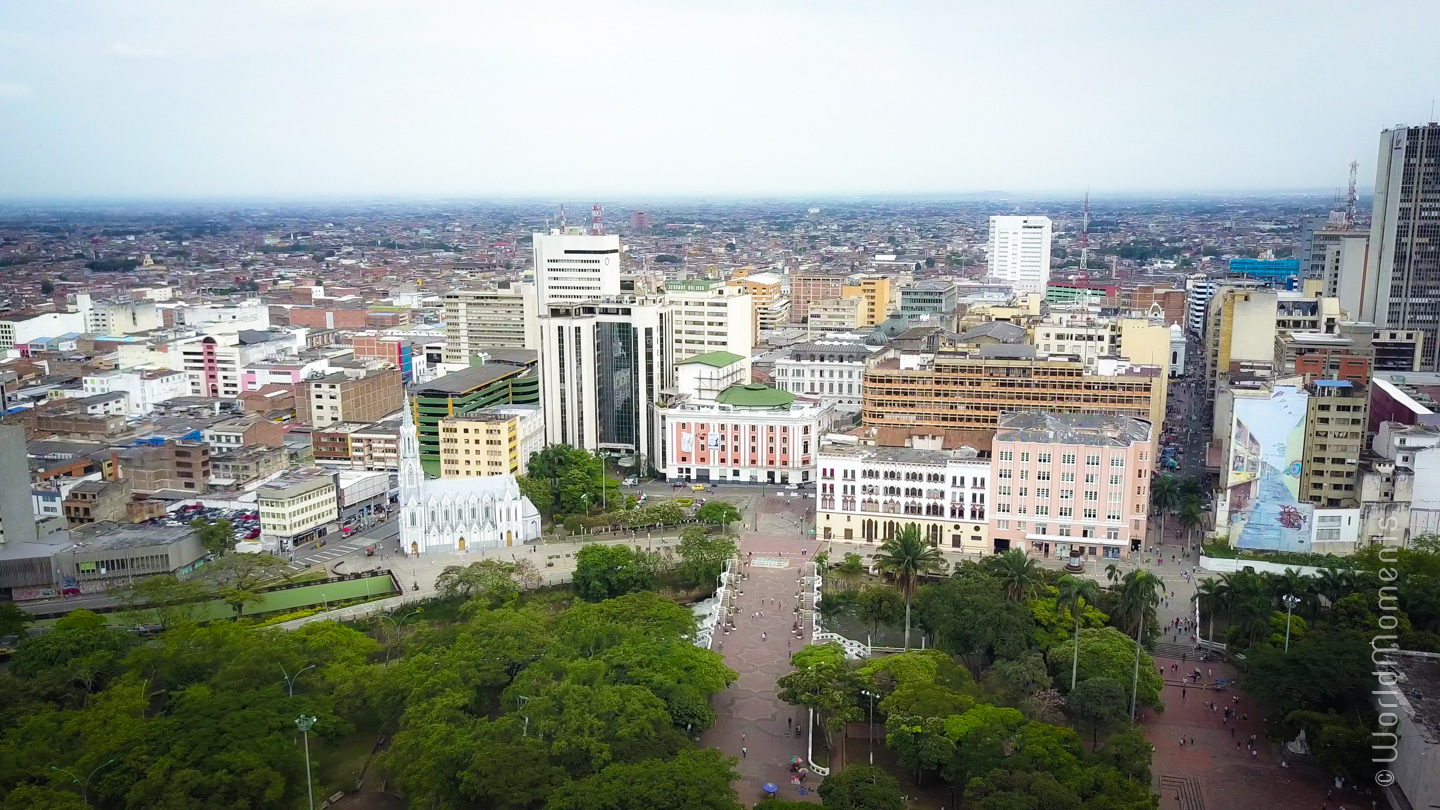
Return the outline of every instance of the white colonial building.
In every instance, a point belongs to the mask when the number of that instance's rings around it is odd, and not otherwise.
[[[839,406],[843,411],[858,411],[861,403],[864,372],[867,360],[874,349],[860,342],[818,341],[794,345],[784,350],[774,361],[773,381],[778,388],[797,394],[818,397],[822,402]]]
[[[521,494],[514,474],[440,480],[426,480],[421,469],[416,428],[408,402],[403,412],[400,434],[400,497],[401,511],[400,544],[405,553],[457,552],[513,546],[539,539],[541,530],[540,514],[527,497]]]
[[[929,544],[969,554],[991,554],[986,505],[991,463],[970,446],[953,450],[865,446],[849,436],[830,436],[819,448],[816,461],[819,483],[816,494],[816,533],[826,540],[880,543],[892,537],[908,524],[915,524]]]

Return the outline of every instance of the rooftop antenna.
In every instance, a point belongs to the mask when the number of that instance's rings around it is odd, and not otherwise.
[[[1088,189],[1085,195],[1083,209],[1082,230],[1080,244],[1081,249],[1079,266],[1081,271],[1087,270],[1088,266]]]
[[[592,207],[591,235],[603,235],[603,221],[602,223],[603,208],[599,203],[595,203]]]
[[[1352,160],[1349,166],[1349,180],[1344,223],[1347,230],[1354,229],[1358,204],[1357,183],[1358,161]]]
[[[563,233],[566,227],[565,212],[564,204],[560,204],[559,217],[559,230]]]

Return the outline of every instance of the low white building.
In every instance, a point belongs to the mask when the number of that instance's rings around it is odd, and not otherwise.
[[[909,523],[917,526],[929,544],[968,554],[990,554],[986,505],[991,463],[972,448],[940,450],[862,445],[847,436],[827,437],[817,456],[819,486],[815,495],[817,536],[824,539],[878,544],[892,537]]]
[[[1171,335],[1170,340],[1170,352],[1169,373],[1171,377],[1180,377],[1184,375],[1187,355],[1187,340],[1183,329],[1177,324],[1172,324],[1170,328]]]
[[[865,364],[873,349],[862,342],[822,341],[797,344],[786,349],[774,360],[772,377],[776,387],[798,394],[817,397],[828,404],[841,406],[841,410],[858,410],[861,403]]]
[[[87,395],[104,394],[122,392],[128,395],[130,416],[134,417],[150,415],[157,403],[190,395],[189,379],[185,372],[178,370],[134,368],[89,375],[83,378],[83,388]]]

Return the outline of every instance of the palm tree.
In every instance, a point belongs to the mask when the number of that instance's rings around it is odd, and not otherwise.
[[[1043,574],[1034,559],[1022,550],[1012,548],[989,560],[989,566],[1002,586],[1008,600],[1016,602],[1024,601],[1041,585]]]
[[[1204,515],[1199,499],[1191,496],[1185,500],[1180,507],[1179,520],[1187,535],[1187,547],[1194,531],[1203,527],[1204,523]]]
[[[1057,608],[1067,609],[1074,616],[1074,648],[1073,652],[1071,690],[1075,689],[1078,671],[1078,637],[1082,612],[1086,605],[1098,603],[1100,596],[1099,586],[1094,580],[1087,578],[1078,578],[1066,573],[1058,582]]]
[[[1272,611],[1272,605],[1262,597],[1252,597],[1242,602],[1237,608],[1234,628],[1237,640],[1243,640],[1246,648],[1253,646],[1260,637],[1269,635],[1271,629],[1269,621]]]
[[[1197,602],[1199,609],[1207,614],[1208,622],[1207,641],[1213,646],[1213,626],[1215,613],[1224,602],[1224,597],[1219,585],[1215,579],[1208,578],[1197,584],[1196,593],[1192,598]]]
[[[1159,603],[1160,581],[1152,572],[1141,569],[1126,573],[1122,580],[1117,613],[1117,618],[1122,626],[1131,629],[1136,639],[1136,649],[1132,679],[1131,716],[1135,717],[1138,694],[1138,676],[1140,653],[1144,630]]]
[[[1117,563],[1112,562],[1106,565],[1105,571],[1107,579],[1111,588],[1118,584],[1122,576],[1122,573]]]
[[[1281,605],[1286,596],[1293,596],[1299,599],[1300,612],[1304,615],[1310,615],[1316,593],[1314,580],[1311,576],[1301,574],[1295,569],[1287,568],[1282,575],[1271,575],[1270,583],[1275,597]]]
[[[1175,508],[1179,503],[1181,495],[1181,486],[1178,480],[1172,475],[1162,475],[1152,484],[1151,493],[1152,508],[1159,513],[1161,520],[1160,539],[1157,544],[1163,543],[1165,524],[1165,519],[1167,512]]]
[[[905,648],[908,649],[911,621],[911,603],[920,576],[941,571],[946,564],[939,550],[924,541],[916,524],[910,523],[905,525],[892,537],[882,544],[872,559],[880,570],[891,575],[905,600]]]

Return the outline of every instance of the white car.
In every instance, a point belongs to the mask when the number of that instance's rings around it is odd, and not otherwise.
[[[788,483],[785,488],[788,490],[799,490],[799,484],[795,483]]]

